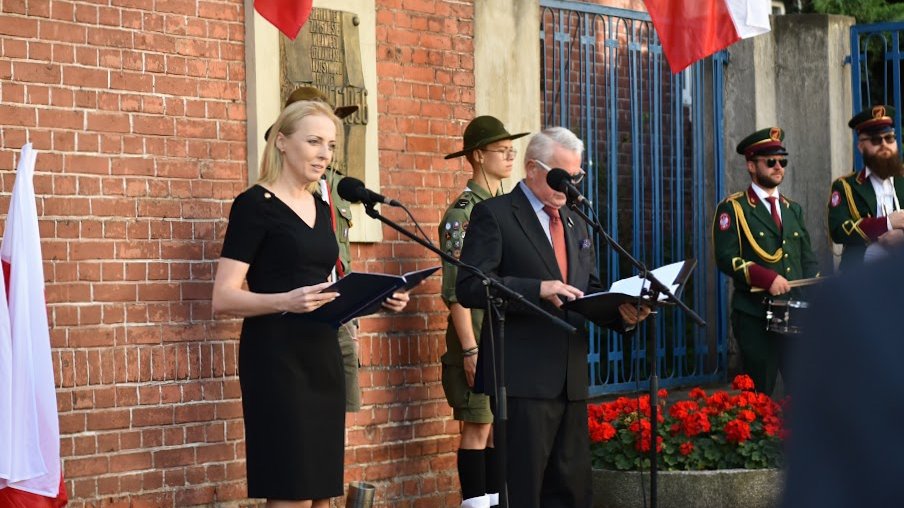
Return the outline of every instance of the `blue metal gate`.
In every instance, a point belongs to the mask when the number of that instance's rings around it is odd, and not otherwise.
[[[697,268],[683,296],[685,301],[708,321],[707,329],[699,329],[679,311],[669,309],[656,316],[656,337],[628,339],[599,328],[591,330],[589,362],[592,395],[630,391],[648,386],[654,348],[659,354],[661,386],[679,386],[724,380],[727,355],[726,282],[720,279],[711,255],[711,212],[723,193],[722,97],[724,56],[720,54],[674,76],[670,72],[648,14],[571,1],[541,0],[540,42],[544,125],[560,125],[573,129],[586,144],[584,193],[593,201],[604,229],[651,268],[688,258],[697,258]],[[609,282],[635,274],[632,266],[609,248],[598,245],[601,277]]]
[[[851,54],[847,61],[851,64],[853,114],[875,104],[893,105],[899,113],[895,117],[895,127],[899,144],[902,136],[901,123],[902,103],[901,76],[904,59],[904,47],[902,47],[902,32],[904,32],[904,21],[851,26]],[[862,167],[862,160],[858,150],[854,149],[854,168]],[[853,141],[856,146],[856,135],[853,135]]]

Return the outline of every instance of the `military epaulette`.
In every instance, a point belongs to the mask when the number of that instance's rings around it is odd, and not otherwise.
[[[723,203],[727,203],[731,201],[733,201],[745,195],[744,191],[740,191],[730,195],[723,200]]]
[[[840,176],[833,181],[833,184],[837,182],[839,182],[847,180],[851,178],[856,178],[858,172],[855,171],[845,175]]]
[[[466,198],[460,198],[456,203],[453,208],[462,209],[463,209],[467,207],[470,202],[470,200]]]

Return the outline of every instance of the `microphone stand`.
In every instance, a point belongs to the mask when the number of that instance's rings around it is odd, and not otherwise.
[[[703,319],[672,293],[669,288],[656,278],[643,263],[634,257],[606,232],[599,222],[590,218],[578,205],[574,199],[569,199],[568,204],[569,208],[577,214],[603,238],[607,244],[631,262],[639,271],[639,276],[650,282],[649,288],[643,288],[642,296],[647,297],[646,304],[652,307],[660,307],[666,304],[673,304],[681,308],[699,327],[705,327],[707,323]],[[659,364],[659,353],[655,330],[655,317],[648,322],[647,333],[653,337],[653,367],[650,379],[649,392],[651,413],[650,418],[651,427],[650,448],[650,492],[651,508],[657,508],[657,495],[658,457],[656,448],[658,428],[658,396],[659,380],[658,376]],[[658,301],[660,294],[666,295],[667,299],[663,302]]]
[[[506,474],[506,452],[505,429],[507,417],[507,405],[504,369],[504,335],[505,311],[508,303],[514,301],[545,317],[564,330],[571,334],[577,331],[574,326],[548,312],[524,298],[521,294],[514,291],[495,279],[488,276],[476,267],[464,263],[440,250],[433,245],[380,214],[374,207],[375,203],[363,203],[367,215],[385,224],[439,256],[443,260],[478,277],[487,289],[488,311],[489,309],[492,324],[494,316],[499,330],[487,349],[495,370],[495,391],[496,409],[494,416],[495,437],[494,441],[503,483],[500,493],[500,508],[509,507]],[[491,333],[494,327],[491,323]]]

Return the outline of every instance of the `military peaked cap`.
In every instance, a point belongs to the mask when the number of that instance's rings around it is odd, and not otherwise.
[[[745,138],[738,144],[736,149],[737,153],[743,155],[749,160],[756,156],[765,155],[789,155],[783,144],[784,132],[780,127],[771,127],[756,131]]]

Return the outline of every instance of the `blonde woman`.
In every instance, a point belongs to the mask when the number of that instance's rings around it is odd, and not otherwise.
[[[233,202],[213,290],[213,312],[245,317],[241,331],[239,367],[245,425],[248,487],[248,497],[266,498],[269,507],[328,508],[330,497],[343,495],[343,468],[345,391],[343,366],[335,327],[306,318],[306,314],[335,299],[339,294],[323,289],[339,254],[327,204],[313,195],[334,154],[340,122],[329,107],[321,102],[303,101],[287,106],[275,123],[264,153],[258,183],[240,194]]]

